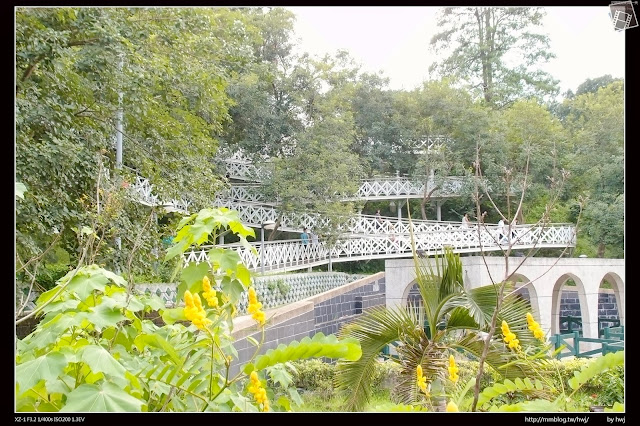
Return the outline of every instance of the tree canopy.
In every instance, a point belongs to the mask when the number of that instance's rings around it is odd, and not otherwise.
[[[560,103],[545,102],[557,90],[555,80],[535,67],[553,56],[546,36],[538,31],[544,11],[539,8],[444,8],[440,18],[441,30],[430,43],[450,55],[434,67],[445,77],[424,82],[423,86],[412,91],[390,90],[383,74],[363,72],[347,51],[339,51],[321,58],[294,52],[293,14],[281,8],[94,8],[45,7],[16,9],[16,176],[23,198],[16,200],[16,246],[22,260],[42,253],[53,240],[75,257],[84,226],[100,227],[105,262],[143,267],[157,259],[158,241],[171,217],[131,200],[126,190],[138,175],[148,178],[160,200],[189,199],[192,209],[209,207],[226,182],[216,163],[221,153],[241,151],[257,162],[269,156],[274,174],[259,189],[268,197],[280,200],[279,213],[313,211],[344,218],[363,207],[340,201],[356,191],[362,177],[400,174],[421,179],[433,171],[437,177],[469,174],[475,164],[477,147],[483,175],[498,189],[505,170],[513,168],[517,182],[529,158],[528,186],[524,217],[534,221],[545,209],[551,182],[566,171],[570,175],[552,219],[560,222],[575,221],[581,204],[585,212],[579,238],[590,255],[623,256],[624,178],[624,115],[623,82],[608,75],[586,81]],[[436,134],[449,138],[441,156],[426,155],[420,144]],[[458,209],[468,211],[474,200],[465,195],[443,214],[443,220],[459,220]],[[122,110],[123,169],[116,168],[115,140],[119,127],[118,112]],[[507,197],[497,196],[498,207],[506,207]],[[492,209],[484,198],[482,208]],[[135,246],[139,253],[129,260]]]

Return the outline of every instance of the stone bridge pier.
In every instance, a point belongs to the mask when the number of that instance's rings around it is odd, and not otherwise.
[[[522,293],[526,288],[532,307],[532,313],[547,335],[560,333],[560,301],[563,288],[577,291],[578,295],[582,320],[583,337],[598,338],[598,297],[601,286],[605,281],[609,283],[615,295],[621,325],[625,325],[625,274],[624,259],[574,258],[537,258],[509,257],[507,267],[504,257],[494,256],[467,256],[461,258],[463,266],[463,279],[465,287],[469,289],[502,281],[507,277],[514,282]],[[385,262],[386,276],[386,303],[388,307],[396,305],[406,305],[409,292],[415,283],[414,263],[412,259],[390,259]],[[564,286],[570,282],[576,285],[569,287]]]

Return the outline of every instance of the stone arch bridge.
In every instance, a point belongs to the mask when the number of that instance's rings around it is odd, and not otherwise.
[[[608,282],[613,290],[618,308],[620,324],[625,325],[625,259],[577,258],[535,258],[509,257],[509,273],[513,274],[511,280],[516,282],[517,287],[527,289],[532,306],[533,314],[548,335],[560,333],[560,300],[563,286],[569,280],[573,280],[575,287],[568,287],[578,293],[584,337],[598,338],[598,294],[604,281]],[[414,264],[412,259],[390,259],[385,262],[386,276],[386,306],[406,305],[409,293],[415,282]],[[470,289],[495,282],[499,282],[505,278],[505,257],[489,256],[484,259],[480,256],[461,257],[463,268],[463,278],[465,287]]]

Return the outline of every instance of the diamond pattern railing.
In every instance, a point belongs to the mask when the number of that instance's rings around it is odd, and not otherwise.
[[[245,246],[234,244],[221,246],[236,250],[247,267],[254,271],[276,271],[296,270],[333,262],[349,261],[382,258],[412,257],[412,249],[409,233],[404,231],[391,234],[380,233],[371,235],[353,234],[339,241],[330,249],[322,240],[317,244],[304,244],[299,240],[286,240],[251,244],[258,252],[257,256]],[[458,224],[454,229],[453,224],[446,224],[438,230],[435,226],[428,230],[414,230],[416,252],[427,257],[443,251],[444,247],[451,247],[454,252],[498,251],[506,248],[507,243],[499,244],[498,237],[500,230],[496,225],[481,226],[480,230],[475,226],[465,229]],[[531,225],[519,225],[513,228],[511,239],[511,249],[516,250],[532,248],[560,248],[575,245],[575,226],[566,224],[554,224],[546,227]],[[184,263],[208,261],[207,251],[210,247],[184,252]]]
[[[419,198],[423,196],[425,191],[425,186],[424,182],[416,180],[412,180],[402,177],[394,178],[381,178],[363,181],[356,195],[356,199],[381,199],[404,198]],[[453,196],[459,193],[464,181],[462,177],[447,177],[439,189],[431,195],[435,197]],[[427,181],[427,192],[433,190],[435,184],[433,180]]]
[[[170,201],[160,201],[157,195],[153,194],[153,186],[148,179],[141,176],[136,176],[136,180],[130,187],[131,192],[134,199],[142,204],[149,206],[163,206],[168,211],[174,211],[187,214],[191,201],[171,199]]]

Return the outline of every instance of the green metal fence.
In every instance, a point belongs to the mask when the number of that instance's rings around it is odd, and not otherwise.
[[[588,338],[582,337],[578,331],[574,331],[570,333],[553,335],[549,339],[556,349],[564,345],[568,352],[564,350],[556,355],[558,359],[570,356],[581,357],[589,357],[624,350],[624,326],[615,327],[605,328],[603,332],[605,338]],[[600,344],[599,348],[586,351],[580,351],[580,343],[593,343]]]

